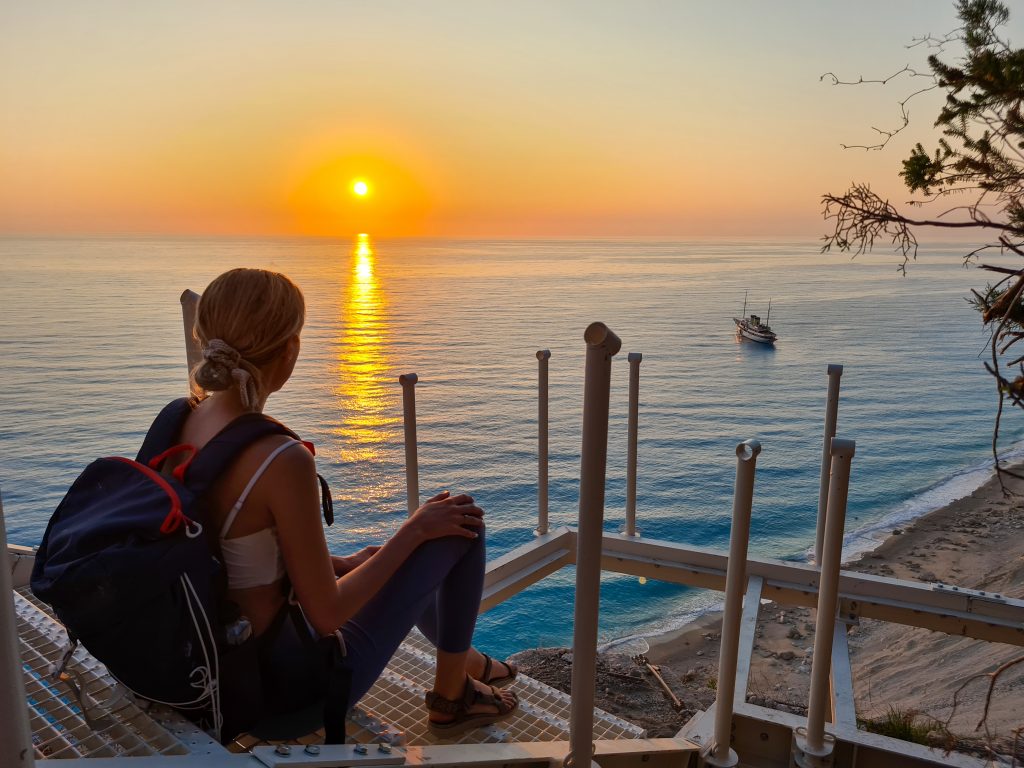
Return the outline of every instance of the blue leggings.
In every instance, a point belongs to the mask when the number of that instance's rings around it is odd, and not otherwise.
[[[476,539],[451,536],[427,541],[415,550],[375,596],[353,617],[341,627],[347,650],[345,665],[353,672],[349,701],[353,705],[370,689],[414,624],[438,650],[450,653],[462,653],[470,648],[482,593],[485,559],[484,533],[482,526]]]
[[[438,649],[451,653],[465,652],[470,648],[481,597],[485,564],[484,532],[482,526],[476,539],[452,536],[427,541],[416,549],[360,611],[340,628],[347,649],[342,665],[351,675],[347,698],[348,707],[353,706],[373,685],[414,624]],[[324,648],[338,648],[333,640],[314,640],[302,615],[284,606],[271,628],[258,639],[260,673],[268,713],[292,711],[307,706],[322,695],[325,683]]]

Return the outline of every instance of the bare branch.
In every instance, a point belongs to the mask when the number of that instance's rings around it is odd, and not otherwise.
[[[833,86],[844,86],[874,84],[885,86],[893,80],[905,74],[910,78],[923,77],[933,80],[933,84],[910,94],[899,103],[901,124],[897,128],[889,130],[871,127],[882,137],[882,141],[876,144],[841,144],[842,149],[863,149],[867,151],[878,151],[885,148],[891,139],[909,126],[910,120],[907,105],[910,101],[921,94],[938,88],[939,84],[933,73],[916,71],[909,64],[900,70],[886,77],[879,79],[865,79],[862,75],[856,80],[842,80],[832,72],[823,73],[819,78],[819,82],[829,80]]]
[[[1015,275],[1019,274],[1020,270],[1002,267],[986,264],[980,264],[977,268],[985,270],[1007,275]],[[992,246],[985,246],[986,249]],[[982,250],[981,248],[976,250]]]
[[[887,146],[891,139],[908,127],[910,123],[910,118],[907,104],[915,97],[939,87],[938,82],[931,86],[915,91],[898,103],[902,123],[897,128],[890,130],[885,130],[872,126],[872,130],[880,134],[883,138],[882,142],[871,145],[855,145],[839,144],[844,149],[863,149],[867,151],[880,151]],[[845,83],[837,81],[833,84],[856,84],[854,83]],[[888,82],[887,81],[863,81],[866,82]]]
[[[953,707],[945,723],[948,725],[956,711],[959,695],[965,687],[975,680],[983,678],[987,678],[989,682],[986,693],[983,714],[974,730],[979,730],[987,723],[992,697],[996,683],[1002,674],[1013,667],[1024,662],[1024,654],[1008,660],[991,672],[975,674],[967,678],[956,690],[953,695]]]
[[[909,49],[921,46],[925,46],[932,49],[942,49],[948,44],[959,39],[962,34],[962,28],[959,28],[941,37],[926,35],[919,38],[912,38],[912,42],[905,47]]]
[[[1000,236],[1000,243],[1003,248],[1010,251],[1019,256],[1024,257],[1024,244],[1015,244],[1010,242],[1005,236]]]
[[[824,208],[823,215],[826,220],[834,220],[834,232],[824,238],[823,252],[829,251],[833,246],[844,252],[854,251],[855,256],[872,249],[876,238],[888,235],[897,251],[902,254],[903,260],[900,268],[903,273],[910,258],[916,258],[918,244],[913,232],[893,206],[862,184],[854,184],[843,197],[827,195],[823,197]]]
[[[881,79],[866,79],[861,76],[855,81],[847,81],[841,80],[838,76],[831,72],[826,72],[820,76],[819,81],[830,79],[833,85],[847,85],[878,84],[885,85],[894,79],[905,73],[912,77],[933,77],[932,73],[921,73],[911,68],[908,63],[905,67],[889,76]]]

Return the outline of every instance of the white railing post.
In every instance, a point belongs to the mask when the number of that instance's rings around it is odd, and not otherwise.
[[[536,351],[538,363],[538,524],[535,534],[539,536],[548,533],[549,527],[548,517],[549,507],[548,477],[549,469],[548,439],[549,433],[548,362],[551,354],[549,350],[545,349]]]
[[[715,714],[714,739],[702,753],[704,764],[718,768],[731,768],[738,765],[739,759],[735,751],[730,747],[743,597],[746,583],[746,567],[756,461],[762,447],[757,440],[747,440],[736,446],[737,462],[729,554],[726,578],[726,594],[722,628]]]
[[[830,478],[831,456],[831,442],[836,433],[840,383],[844,366],[830,363],[827,367],[828,385],[824,434],[820,474],[819,491],[814,554],[814,563],[820,567],[824,534]]]
[[[739,759],[729,745],[732,738],[732,704],[736,688],[736,657],[739,651],[739,631],[740,615],[743,610],[743,591],[746,586],[746,550],[751,538],[751,509],[754,503],[754,475],[762,445],[756,440],[745,440],[736,445],[736,484],[732,496],[732,527],[729,533],[729,564],[725,574],[725,612],[722,617],[722,645],[719,653],[718,672],[718,694],[715,699],[715,737],[701,755],[704,764],[721,768],[729,768],[739,764]]]
[[[836,616],[841,558],[851,464],[855,451],[855,441],[833,437],[831,444],[831,481],[829,491],[818,591],[814,647],[811,672],[807,722],[806,727],[795,729],[792,765],[804,767],[829,765],[835,738],[824,733],[826,712],[830,707],[829,685],[833,638]]]
[[[191,290],[185,290],[180,297],[182,312],[186,357],[188,372],[189,394],[197,396],[203,394],[195,384],[192,378],[192,371],[202,360],[202,350],[194,331],[197,307],[200,296]]]
[[[621,340],[602,323],[596,322],[588,326],[584,335],[587,345],[583,413],[578,530],[576,548],[576,579],[572,670],[571,678],[570,751],[564,761],[565,766],[595,766],[593,759],[593,719],[601,565],[609,412],[611,360],[621,347]]]
[[[630,536],[638,536],[639,532],[636,527],[637,450],[638,425],[639,377],[639,368],[642,357],[642,353],[629,353],[627,357],[630,366],[627,438],[626,520],[624,534]]]
[[[0,712],[6,713],[0,719],[0,766],[7,768],[26,768],[34,765],[34,753],[28,719],[27,697],[25,692],[15,617],[10,555],[8,551],[2,500],[0,496],[0,551],[5,559],[0,570],[0,600],[3,604],[0,608]]]
[[[413,373],[399,375],[399,381],[403,390],[403,413],[407,495],[407,504],[409,516],[413,514],[419,506],[419,484],[416,419],[415,386],[418,380],[417,374]]]

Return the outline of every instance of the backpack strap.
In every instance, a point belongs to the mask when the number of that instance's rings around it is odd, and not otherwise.
[[[185,475],[185,483],[197,496],[205,493],[220,477],[240,454],[255,441],[270,435],[284,435],[301,442],[297,435],[275,419],[259,413],[247,413],[233,420],[208,442],[189,465]],[[196,402],[193,398],[183,397],[173,401],[163,408],[149,429],[136,459],[140,463],[147,464],[167,448],[176,444],[185,421],[195,408]],[[327,482],[318,474],[323,515],[327,526],[334,524],[333,503]]]
[[[284,435],[302,443],[297,435],[275,419],[259,413],[247,413],[235,419],[210,440],[195,457],[185,474],[186,485],[196,493],[200,495],[213,485],[243,451],[259,439],[271,435]],[[324,519],[328,527],[334,523],[333,503],[327,482],[318,474],[321,493],[321,503]]]
[[[255,442],[265,437],[273,435],[283,435],[298,441],[298,436],[278,421],[258,413],[247,413],[233,420],[203,446],[189,466],[185,474],[185,484],[195,493],[202,495],[223,475],[238,456]]]
[[[139,463],[148,465],[151,460],[169,447],[177,443],[179,435],[187,417],[192,413],[196,403],[192,398],[184,397],[172,401],[163,408],[150,427],[136,458]]]

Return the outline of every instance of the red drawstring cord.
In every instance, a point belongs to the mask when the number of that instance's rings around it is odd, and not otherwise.
[[[166,535],[174,532],[183,524],[187,527],[195,523],[183,513],[179,496],[165,478],[148,466],[123,457],[109,457],[115,460],[131,465],[148,476],[153,482],[157,483],[170,499],[171,509],[165,517],[160,527],[160,532]]]
[[[184,475],[188,468],[191,464],[198,452],[195,446],[188,444],[180,444],[167,449],[150,460],[148,466],[152,469],[159,471],[164,461],[171,456],[187,451],[191,452],[190,456],[173,470],[172,474],[180,482],[184,482]]]

